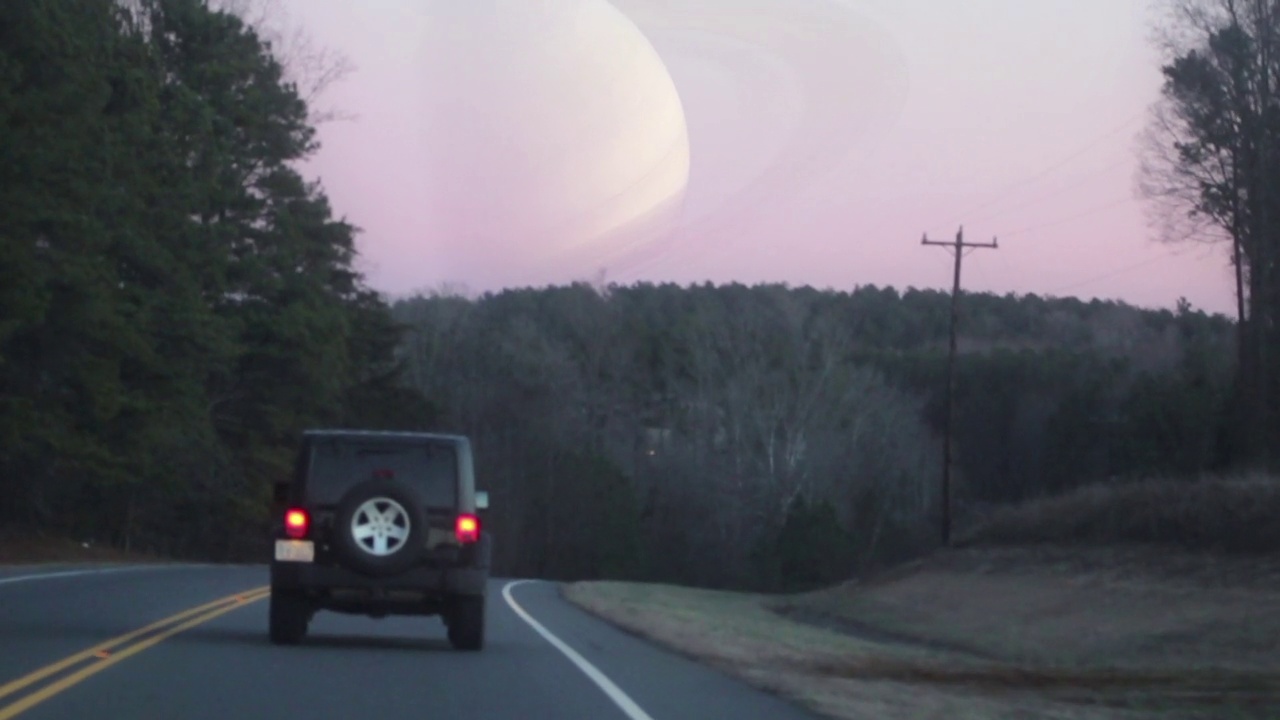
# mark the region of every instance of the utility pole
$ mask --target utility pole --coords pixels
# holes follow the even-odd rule
[[[951,478],[955,372],[955,363],[957,347],[958,304],[961,286],[961,266],[965,250],[969,248],[998,248],[997,240],[993,238],[990,243],[966,243],[963,238],[963,226],[958,231],[954,242],[928,240],[927,233],[922,240],[923,245],[946,247],[955,256],[954,277],[950,312],[949,349],[946,378],[942,480],[942,510],[941,531],[943,546],[949,546],[951,542],[952,506]]]

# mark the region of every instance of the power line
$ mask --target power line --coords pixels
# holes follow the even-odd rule
[[[1045,291],[1047,295],[1051,295],[1080,287],[1131,272],[1177,257],[1184,255],[1186,251],[1174,251],[1167,252],[1157,257],[1129,265],[1098,275]]]
[[[1078,213],[1046,222],[1028,226],[1006,233],[1006,237],[1021,235],[1038,230],[1046,229],[1071,223],[1106,211],[1122,205],[1136,201],[1133,197],[1129,196],[1110,201],[1106,203],[1092,207]]]
[[[989,243],[966,243],[963,238],[963,226],[956,234],[955,242],[932,241],[925,235],[922,239],[922,245],[946,247],[954,255],[954,274],[950,313],[949,346],[946,381],[946,408],[944,420],[943,462],[941,483],[942,505],[941,534],[943,546],[949,545],[951,538],[951,477],[952,433],[954,406],[955,362],[957,343],[958,303],[960,294],[962,261],[968,251],[984,248],[995,249],[999,247],[996,238]]]
[[[1110,164],[1098,171],[1090,173],[1068,184],[1054,188],[1051,192],[1038,194],[1026,199],[1019,203],[976,218],[974,222],[984,222],[1057,196],[1066,191],[1086,185],[1102,174],[1115,169],[1131,161],[1127,158]]]
[[[1120,133],[1146,114],[1147,110],[1143,109],[1136,112],[1117,125],[1100,135],[1096,136],[1086,144],[1068,155],[1037,172],[1006,184],[995,191],[1000,194],[993,199],[966,210],[964,215],[971,215],[999,204],[1008,198],[1010,191],[1021,189],[1046,177],[1092,150],[1104,141],[1109,139]]]

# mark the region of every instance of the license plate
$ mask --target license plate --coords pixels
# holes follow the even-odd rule
[[[275,560],[287,562],[300,562],[309,563],[314,561],[314,543],[309,540],[276,540],[275,547]]]

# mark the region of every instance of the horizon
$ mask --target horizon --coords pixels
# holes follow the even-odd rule
[[[746,282],[731,280],[719,282],[703,281],[683,283],[669,280],[636,280],[625,283],[607,282],[602,285],[590,279],[584,278],[551,285],[533,286],[513,286],[481,291],[446,282],[438,286],[393,294],[374,288],[388,303],[395,303],[437,297],[459,298],[475,303],[490,295],[496,296],[506,292],[536,292],[584,286],[603,296],[616,289],[626,290],[648,285],[654,287],[673,285],[684,291],[709,284],[718,289],[738,284],[750,288],[782,286],[785,290],[798,291],[807,290],[821,293],[854,294],[862,290],[893,291],[900,297],[911,292],[935,293],[949,297],[952,289],[946,287],[898,287],[873,283],[866,283],[849,288],[845,288],[779,281]],[[1072,295],[1046,295],[1033,292],[1021,293],[985,290],[977,291],[961,287],[961,303],[965,297],[981,296],[1020,301],[1033,297],[1048,303],[1073,301],[1088,304],[1116,305],[1144,312],[1156,313],[1177,311],[1177,300],[1170,306],[1150,306],[1138,305],[1119,298],[1084,297]],[[1195,305],[1188,300],[1192,312],[1223,319],[1234,325],[1238,321],[1232,313],[1217,311]],[[960,331],[964,329],[964,309],[962,303]]]

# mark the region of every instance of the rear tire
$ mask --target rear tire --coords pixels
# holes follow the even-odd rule
[[[484,595],[474,596],[458,596],[453,600],[448,625],[448,639],[455,649],[467,651],[477,651],[483,649],[485,633],[485,599]]]
[[[273,589],[269,601],[269,634],[271,642],[278,645],[294,645],[300,643],[307,633],[311,611],[304,598],[292,593]]]

